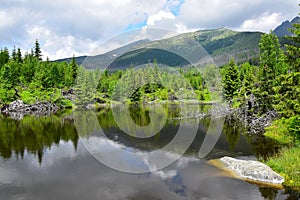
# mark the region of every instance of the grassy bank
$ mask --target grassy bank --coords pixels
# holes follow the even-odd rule
[[[300,116],[298,115],[285,120],[284,118],[274,121],[272,125],[266,129],[266,136],[275,140],[284,147],[279,152],[279,153],[270,158],[264,162],[274,170],[282,175],[285,179],[284,185],[300,190]]]

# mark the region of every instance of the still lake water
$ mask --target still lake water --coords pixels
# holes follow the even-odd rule
[[[81,127],[87,131],[79,136],[74,121],[74,114],[67,113],[45,117],[26,116],[21,120],[14,120],[10,118],[0,117],[0,200],[70,199],[98,199],[102,200],[111,199],[167,199],[212,199],[216,200],[235,199],[243,200],[270,199],[299,199],[298,192],[287,190],[278,190],[273,188],[254,185],[247,182],[229,177],[222,171],[208,164],[207,160],[221,157],[226,155],[231,156],[249,156],[264,157],[276,150],[276,144],[261,137],[251,136],[245,136],[242,126],[232,119],[226,119],[222,133],[212,151],[203,159],[198,158],[198,153],[211,120],[208,118],[198,121],[194,118],[188,118],[184,119],[185,126],[197,126],[198,130],[196,137],[184,155],[174,163],[165,168],[151,172],[139,174],[134,174],[117,171],[108,167],[97,160],[89,153],[97,151],[104,159],[119,159],[120,165],[140,169],[155,168],[146,157],[147,153],[160,149],[170,142],[175,136],[181,121],[180,117],[185,117],[187,113],[183,114],[181,107],[174,105],[165,105],[164,111],[168,119],[162,130],[157,134],[148,138],[137,138],[124,133],[115,122],[113,113],[111,108],[101,108],[96,113],[97,121],[105,134],[101,135],[94,131],[91,122],[83,123]],[[126,125],[131,119],[140,126],[146,126],[151,123],[148,107],[131,106],[130,111],[130,117],[122,119]],[[139,153],[140,159],[130,157],[121,153],[116,154],[112,150],[115,146],[120,146],[125,149]],[[205,112],[209,111],[210,106],[197,106],[198,111]],[[187,105],[188,109],[194,116],[195,105]],[[87,144],[95,144],[92,149],[86,148]],[[172,156],[174,152],[165,153]]]

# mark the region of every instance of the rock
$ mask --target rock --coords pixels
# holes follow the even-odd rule
[[[12,118],[17,119],[21,119],[25,116],[23,115],[37,115],[35,116],[48,115],[54,113],[58,111],[58,107],[54,104],[49,103],[45,102],[36,102],[38,103],[27,105],[29,104],[24,104],[23,101],[19,100],[15,100],[8,105],[7,104],[5,105],[1,108],[1,112],[2,114],[10,116]]]
[[[220,168],[228,171],[232,173],[234,177],[240,178],[246,180],[251,181],[262,184],[266,184],[270,185],[279,186],[284,182],[284,178],[272,170],[271,168],[264,164],[258,161],[250,160],[245,160],[237,159],[230,157],[226,156],[218,160],[220,164],[214,164],[217,162],[209,162],[212,164]]]

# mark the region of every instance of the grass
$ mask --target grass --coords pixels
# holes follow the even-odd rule
[[[282,149],[280,153],[277,155],[269,159],[266,163],[269,166],[274,170],[282,175],[285,179],[284,185],[287,186],[300,190],[300,147],[294,147],[292,148],[286,148]]]
[[[265,136],[271,138],[275,140],[284,147],[280,151],[279,153],[264,162],[269,166],[275,171],[282,175],[285,179],[284,185],[295,189],[300,190],[300,142],[298,138],[299,131],[299,127],[294,126],[297,123],[295,119],[299,120],[299,116],[297,116],[287,119],[282,118],[273,122],[272,125],[266,128]]]

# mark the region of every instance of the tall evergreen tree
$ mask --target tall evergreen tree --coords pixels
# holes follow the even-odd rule
[[[74,54],[70,63],[71,68],[72,70],[72,74],[73,80],[74,82],[76,78],[78,73],[78,66],[76,62],[76,61]]]
[[[12,51],[12,59],[16,61],[17,59],[17,54],[15,46],[14,47]]]
[[[223,80],[223,83],[224,95],[227,100],[231,100],[237,93],[240,86],[239,73],[238,68],[235,64],[235,62],[233,58],[232,58],[226,67],[225,72],[225,76]]]
[[[17,62],[22,63],[22,54],[20,48],[18,48],[17,51]]]
[[[260,80],[259,87],[257,91],[256,96],[258,96],[261,103],[261,112],[265,112],[270,109],[272,104],[274,93],[273,87],[277,86],[276,85],[276,78],[282,70],[281,68],[284,66],[284,55],[279,43],[277,36],[270,32],[271,33],[262,35],[261,39],[259,43],[260,59]]]
[[[35,57],[39,60],[42,60],[42,53],[40,47],[40,45],[37,38],[35,42],[34,52],[33,52]]]
[[[287,51],[287,59],[289,64],[292,68],[292,70],[299,72],[300,72],[300,21],[296,22],[298,23],[293,24],[293,28],[291,29],[290,30],[293,35],[291,36],[287,36],[287,39],[291,41],[290,44],[286,45]]]
[[[9,52],[8,48],[4,47],[6,48],[0,50],[0,69],[4,64],[8,63],[10,56],[9,57]]]

